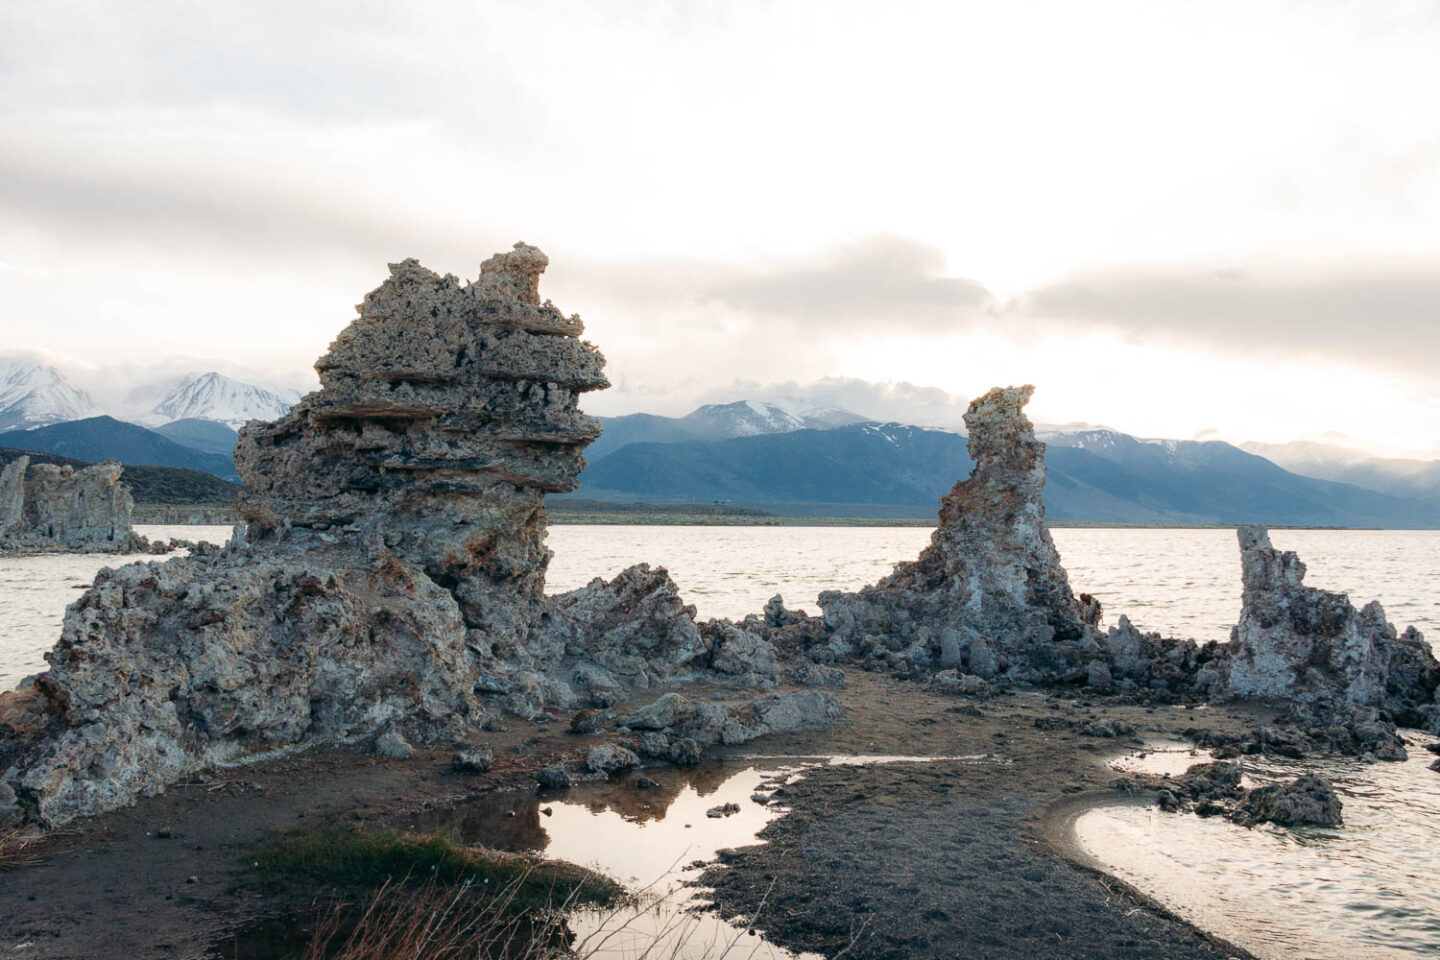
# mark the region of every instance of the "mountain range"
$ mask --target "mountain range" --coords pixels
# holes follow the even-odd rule
[[[620,502],[740,504],[782,514],[881,516],[933,516],[936,500],[972,468],[962,433],[895,423],[879,423],[840,407],[790,409],[757,400],[702,406],[682,418],[639,413],[602,419],[606,432],[585,451],[589,463],[575,498]],[[1109,428],[1071,424],[1036,428],[1048,445],[1047,511],[1053,519],[1106,523],[1237,523],[1440,528],[1440,461],[1382,459],[1330,444],[1234,445],[1217,441],[1143,440]],[[89,395],[47,364],[21,358],[0,358],[0,446],[86,460],[117,459],[131,466],[148,465],[200,470],[229,482],[237,479],[232,458],[237,428],[249,419],[275,419],[299,398],[209,372],[156,385],[143,411],[127,420],[99,414]]]
[[[226,480],[238,480],[231,455],[204,451],[180,444],[157,432],[138,425],[117,420],[106,415],[36,428],[0,433],[0,448],[41,452],[89,462],[115,459],[125,464],[176,467],[201,471]]]
[[[1306,442],[1294,442],[1283,444],[1244,443],[1240,446],[1247,451],[1264,457],[1288,470],[1302,475],[1348,483],[1396,496],[1425,500],[1440,507],[1440,461],[1374,457],[1353,449],[1337,445]]]
[[[821,505],[834,505],[837,515],[875,515],[875,511],[853,509],[885,505],[910,508],[908,515],[935,510],[935,501],[973,468],[963,435],[896,424],[861,423],[827,430],[806,429],[782,434],[675,443],[635,442],[589,464],[575,496],[599,500],[728,502],[760,506],[772,512],[814,514]],[[1188,441],[1147,442],[1111,430],[1091,430],[1048,437],[1046,504],[1051,519],[1109,523],[1259,523],[1290,525],[1440,527],[1440,510],[1421,500],[1393,496],[1352,485],[1300,476],[1227,443]]]
[[[284,415],[299,397],[289,398],[269,389],[241,382],[212,371],[178,379],[152,409],[145,419],[162,424],[185,420],[201,420],[217,422],[236,430],[252,419],[271,421]]]
[[[51,364],[21,356],[0,357],[0,430],[42,427],[104,415],[154,428],[180,420],[209,420],[236,430],[250,419],[272,420],[282,415],[300,398],[297,392],[276,390],[236,380],[214,371],[195,373],[170,380],[145,384],[133,389],[112,409],[100,409],[86,390],[77,386]]]
[[[793,413],[774,404],[758,401],[739,401],[731,403],[701,406],[686,416],[677,418],[641,413],[601,419],[606,431],[586,449],[587,459],[594,462],[626,445],[637,442],[664,443],[723,440],[736,437],[781,434],[806,429],[825,429],[866,422],[868,418],[838,407],[821,407]]]

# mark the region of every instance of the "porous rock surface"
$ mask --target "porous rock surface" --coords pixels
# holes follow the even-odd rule
[[[1157,783],[1158,778],[1149,778],[1157,790],[1160,807],[1169,810],[1191,810],[1205,816],[1221,815],[1244,826],[1272,823],[1282,826],[1320,826],[1333,827],[1341,825],[1343,804],[1330,780],[1311,772],[1288,782],[1281,781],[1252,789],[1243,786],[1241,766],[1233,762],[1219,761],[1191,766],[1182,777]]]
[[[826,592],[819,599],[832,648],[839,657],[862,653],[883,642],[895,656],[923,670],[961,669],[986,678],[1036,679],[1076,670],[1098,655],[1099,604],[1087,596],[1075,597],[1044,519],[1045,445],[1037,439],[1023,408],[1034,392],[1031,386],[996,388],[972,402],[965,415],[974,470],[942,499],[938,528],[917,560],[899,564],[891,575],[855,593]],[[766,614],[780,617],[784,608]]]
[[[316,365],[322,385],[274,423],[248,423],[236,447],[245,525],[225,548],[198,549],[188,558],[101,571],[92,589],[70,608],[48,670],[30,690],[0,695],[0,715],[18,719],[0,739],[0,775],[31,819],[51,825],[121,805],[207,765],[236,763],[324,741],[365,741],[389,753],[407,752],[411,744],[461,736],[507,710],[530,718],[581,703],[605,706],[624,690],[713,674],[717,641],[707,641],[664,570],[638,567],[551,601],[543,593],[546,564],[544,495],[575,488],[586,444],[600,434],[600,424],[577,409],[579,394],[606,386],[601,353],[578,338],[583,325],[538,297],[538,278],[548,262],[539,249],[520,244],[490,259],[471,283],[431,272],[411,259],[395,265]],[[715,679],[756,679],[726,672]]]
[[[127,486],[119,482],[124,467],[113,460],[76,470],[68,465],[42,464],[30,465],[29,456],[20,456],[0,469],[0,551],[53,552],[105,552],[124,553],[149,550],[149,542],[130,528],[134,502]]]
[[[1401,634],[1388,620],[1378,600],[1356,610],[1346,595],[1303,585],[1306,567],[1294,552],[1275,550],[1264,528],[1243,525],[1237,532],[1241,551],[1243,579],[1243,608],[1223,657],[1215,661],[1213,691],[1221,697],[1290,702],[1308,707],[1319,716],[1342,715],[1368,720],[1384,717],[1401,724],[1433,727],[1437,722],[1435,700],[1440,668],[1423,637],[1412,625]]]

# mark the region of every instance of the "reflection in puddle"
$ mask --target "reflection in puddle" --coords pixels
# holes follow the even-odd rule
[[[1240,762],[1250,786],[1313,771],[1330,778],[1344,802],[1344,825],[1338,829],[1258,827],[1248,830],[1218,818],[1163,813],[1151,806],[1100,807],[1081,816],[1075,826],[1080,844],[1110,872],[1140,888],[1196,924],[1265,958],[1396,958],[1440,955],[1440,884],[1432,867],[1440,853],[1440,776],[1426,768],[1435,758],[1422,747],[1436,740],[1407,730],[1410,758],[1407,762],[1366,764],[1351,760],[1300,761],[1248,756]],[[1156,745],[1115,763],[1116,768],[1174,775],[1210,758],[1173,745]]]
[[[816,766],[945,761],[971,763],[1007,763],[993,754],[959,757],[869,756],[788,757],[742,757],[708,762],[689,768],[655,768],[623,775],[612,781],[579,783],[564,791],[490,793],[445,810],[420,811],[397,827],[418,834],[445,830],[458,841],[510,852],[538,854],[590,867],[623,883],[639,894],[642,906],[610,914],[585,910],[568,915],[567,925],[576,937],[570,946],[575,955],[598,960],[715,960],[722,957],[762,960],[822,960],[815,954],[796,954],[764,940],[765,915],[752,919],[752,929],[723,920],[713,912],[696,910],[701,889],[694,885],[704,868],[726,849],[756,844],[759,831],[785,813],[786,786]],[[227,958],[242,956],[256,960],[287,960],[298,955],[300,922],[265,922],[229,937],[209,955]]]
[[[564,792],[487,795],[447,811],[426,811],[406,826],[415,831],[449,830],[461,841],[519,852],[534,852],[594,868],[644,893],[645,912],[618,916],[588,911],[572,914],[569,923],[577,938],[574,950],[582,955],[617,960],[645,955],[682,958],[729,956],[774,960],[814,956],[793,954],[710,913],[687,912],[695,903],[694,880],[700,875],[702,863],[713,861],[721,850],[755,843],[761,829],[784,812],[778,798],[763,804],[752,798],[771,795],[804,769],[799,763],[746,763],[738,764],[709,763],[685,770],[667,769],[645,771],[656,787],[638,789],[635,773],[612,782],[579,784]],[[711,817],[707,812],[733,803],[739,811]]]

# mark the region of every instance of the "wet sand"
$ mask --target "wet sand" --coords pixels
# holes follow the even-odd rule
[[[851,669],[849,689],[836,692],[848,715],[831,731],[765,739],[715,752],[722,757],[786,754],[991,755],[988,760],[814,768],[780,798],[792,810],[761,833],[768,843],[727,854],[704,876],[723,915],[750,917],[764,900],[758,924],[771,940],[793,949],[858,957],[1226,957],[1246,954],[1205,936],[1115,881],[1090,869],[1064,839],[1067,814],[1087,804],[1117,800],[1105,759],[1137,745],[1137,741],[1086,737],[1070,722],[1107,715],[1136,727],[1136,737],[1175,737],[1188,727],[1237,730],[1260,723],[1264,714],[1235,709],[1085,705],[1039,693],[1014,694],[983,701],[934,695],[919,685]],[[450,749],[423,750],[407,761],[379,759],[356,748],[330,748],[218,773],[209,783],[180,786],[128,809],[71,825],[35,848],[45,862],[0,874],[0,942],[11,955],[30,957],[199,957],[257,919],[295,905],[236,885],[233,845],[258,839],[271,830],[339,823],[406,827],[430,812],[487,791],[533,788],[533,770],[560,757],[578,758],[606,735],[576,737],[560,721],[543,726],[511,720],[508,732],[483,735],[495,748],[496,765],[484,775],[457,776],[449,772]],[[244,956],[244,947],[234,944],[213,956]]]

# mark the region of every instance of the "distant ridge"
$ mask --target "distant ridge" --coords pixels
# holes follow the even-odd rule
[[[240,485],[226,481],[202,471],[173,467],[140,465],[126,467],[121,481],[130,487],[137,505],[212,505],[229,507],[243,489]],[[32,463],[50,463],[83,468],[92,462],[43,452],[0,447],[0,467],[21,456],[29,456]]]
[[[788,433],[805,429],[824,429],[869,421],[866,417],[838,407],[828,407],[797,414],[771,403],[752,400],[702,406],[683,417],[670,417],[641,413],[601,419],[606,432],[586,449],[586,457],[593,462],[630,443],[671,443],[689,441],[713,441],[740,437]]]
[[[155,427],[153,431],[179,444],[203,452],[228,457],[232,457],[239,433],[227,425],[213,420],[194,418],[187,418]]]
[[[591,462],[575,497],[673,502],[722,502],[760,505],[778,513],[786,503],[904,506],[930,506],[972,468],[963,436],[897,424],[863,423],[826,430],[812,429],[715,441],[631,443]],[[1434,504],[1389,496],[1352,485],[1302,477],[1226,443],[1185,441],[1146,442],[1108,429],[1051,435],[1047,456],[1046,512],[1054,520],[1105,523],[1203,523],[1428,528],[1440,527],[1440,510]]]
[[[1308,442],[1294,442],[1282,444],[1244,443],[1242,449],[1264,457],[1292,472],[1305,476],[1347,483],[1395,496],[1427,500],[1440,508],[1440,460],[1429,460],[1373,457],[1343,446]]]
[[[115,459],[129,467],[143,465],[175,467],[201,471],[226,480],[239,480],[231,457],[201,451],[181,445],[152,430],[106,416],[100,416],[28,430],[0,433],[0,447],[23,449],[55,454],[91,462]]]

